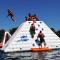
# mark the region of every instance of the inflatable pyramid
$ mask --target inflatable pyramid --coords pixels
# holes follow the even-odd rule
[[[18,29],[15,31],[15,33],[11,36],[11,38],[7,41],[7,43],[4,45],[3,49],[5,52],[15,52],[15,51],[49,51],[49,50],[58,49],[60,48],[60,38],[43,21],[37,21],[35,18],[32,18],[32,17],[29,18],[28,19],[30,19],[30,20],[27,20],[21,24],[22,24],[18,27]],[[38,43],[40,42],[36,41],[37,37],[40,31],[42,31],[44,33],[45,36],[44,39],[46,44],[46,46],[44,46],[44,44],[42,43],[42,47],[40,47]],[[32,23],[34,23],[34,26],[35,26],[35,33],[33,37],[31,36],[30,29]],[[31,19],[30,18],[31,18]],[[39,40],[39,39],[38,40]]]

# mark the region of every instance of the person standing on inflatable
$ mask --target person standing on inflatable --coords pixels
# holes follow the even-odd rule
[[[8,8],[8,12],[7,17],[9,16],[12,20],[13,21],[15,22],[15,20],[16,22],[15,17],[11,9]]]
[[[40,38],[40,45],[42,48],[42,44],[43,42],[45,47],[46,45],[44,38],[46,36],[41,32],[43,31],[41,31],[39,32],[37,37]]]

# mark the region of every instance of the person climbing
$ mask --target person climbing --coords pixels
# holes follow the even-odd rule
[[[34,37],[35,31],[35,26],[33,22],[30,27],[30,32],[32,39]]]
[[[15,23],[15,19],[13,18],[15,18],[12,11],[8,8],[8,15],[6,16],[10,16],[13,22],[14,21]]]
[[[45,47],[46,45],[46,43],[44,39],[45,36],[42,32],[41,30],[38,34],[37,38],[40,38],[40,45],[42,48],[42,44],[43,42]]]

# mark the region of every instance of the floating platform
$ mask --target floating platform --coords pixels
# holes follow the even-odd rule
[[[40,21],[35,21],[34,23],[35,27],[35,33],[33,38],[31,37],[30,30],[31,25],[33,22],[34,21],[26,21],[22,23],[11,37],[7,40],[5,39],[3,43],[3,48],[4,52],[9,52],[22,51],[30,51],[28,50],[37,51],[51,51],[52,49],[56,49],[60,48],[60,39],[48,26],[44,23],[46,22]],[[46,43],[46,47],[47,46],[45,49],[43,45],[42,48],[39,48],[39,44],[38,43],[40,42],[36,41],[38,34],[41,30],[43,32],[45,36],[44,39]],[[5,35],[4,39],[6,37]],[[34,18],[34,20],[35,20],[35,19]],[[47,47],[48,47],[48,48],[47,49]]]
[[[45,48],[32,48],[33,53],[34,52],[38,52],[47,51],[51,51],[53,50],[47,47]]]

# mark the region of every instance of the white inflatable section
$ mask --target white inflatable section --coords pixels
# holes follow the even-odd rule
[[[31,21],[27,21],[23,23],[18,27],[18,29],[16,31],[11,37],[8,41],[4,46],[4,51],[7,52],[21,51],[27,51],[32,49],[30,48],[38,48],[40,47],[36,44],[35,40],[37,39],[37,36],[40,30],[44,33],[45,37],[45,41],[47,45],[46,46],[53,49],[60,48],[60,39],[48,26],[42,21],[36,21],[36,23],[34,24],[36,28],[35,31],[36,32],[34,36],[34,38],[31,38],[30,32],[29,31],[30,27],[33,22]]]
[[[3,46],[4,46],[6,38],[7,33],[10,39],[11,35],[8,31],[7,32],[6,30],[4,35],[3,42]]]
[[[3,43],[2,47],[3,45],[2,49],[1,47],[0,50],[3,50],[3,46],[4,47],[7,41],[6,42],[7,37],[6,37],[8,33],[8,36],[10,39],[11,35],[8,31],[5,31],[3,39]]]

